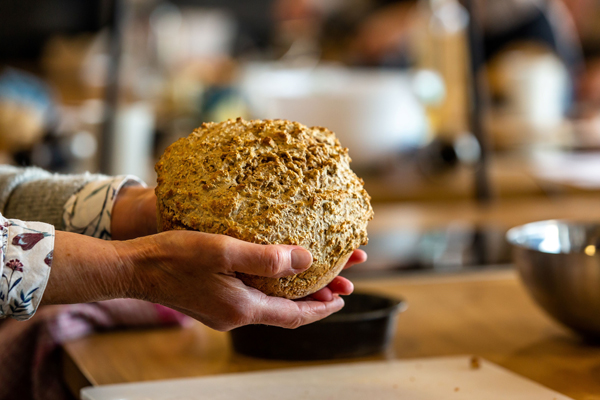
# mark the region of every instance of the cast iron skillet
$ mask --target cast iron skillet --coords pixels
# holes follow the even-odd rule
[[[355,293],[344,298],[345,306],[341,311],[322,320],[293,330],[263,325],[250,325],[231,330],[231,337],[234,350],[241,354],[253,357],[284,360],[317,360],[366,356],[384,351],[393,338],[398,314],[408,308],[403,300],[375,294],[363,293]]]

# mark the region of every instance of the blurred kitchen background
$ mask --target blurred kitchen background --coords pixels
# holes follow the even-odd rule
[[[370,227],[369,261],[352,273],[384,273],[420,269],[445,271],[510,263],[510,252],[503,235],[512,226],[549,217],[600,220],[600,23],[600,3],[596,0],[300,0],[3,0],[0,4],[0,155],[3,163],[37,166],[62,173],[97,172],[138,175],[151,185],[155,180],[153,164],[168,145],[205,122],[236,118],[283,118],[331,128],[350,151],[353,169],[362,177],[373,200],[376,215]]]

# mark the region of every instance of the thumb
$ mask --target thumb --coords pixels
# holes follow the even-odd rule
[[[237,243],[229,248],[228,254],[230,269],[235,272],[240,272],[249,274],[275,278],[297,274],[304,271],[309,268],[312,263],[312,256],[309,251],[299,246],[283,245],[263,245],[250,243],[236,240]]]

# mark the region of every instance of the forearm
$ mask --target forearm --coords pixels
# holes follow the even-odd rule
[[[128,245],[122,242],[116,242],[106,241],[77,234],[56,231],[54,247],[54,254],[50,276],[42,300],[42,305],[55,304],[67,304],[89,302],[117,298],[126,297],[131,280],[128,265],[122,261],[117,248]]]

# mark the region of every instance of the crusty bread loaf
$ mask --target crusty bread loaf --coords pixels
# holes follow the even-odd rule
[[[350,169],[348,151],[342,147],[331,131],[320,127],[309,128],[299,123],[282,120],[248,121],[238,119],[217,123],[205,123],[186,138],[179,139],[167,149],[156,165],[158,184],[156,188],[159,230],[188,229],[211,233],[228,235],[246,241],[262,244],[291,244],[306,247],[313,254],[313,264],[308,270],[298,275],[277,279],[240,274],[240,279],[267,294],[294,299],[306,296],[324,287],[339,273],[354,249],[367,242],[367,222],[372,218],[373,212],[362,181]]]

